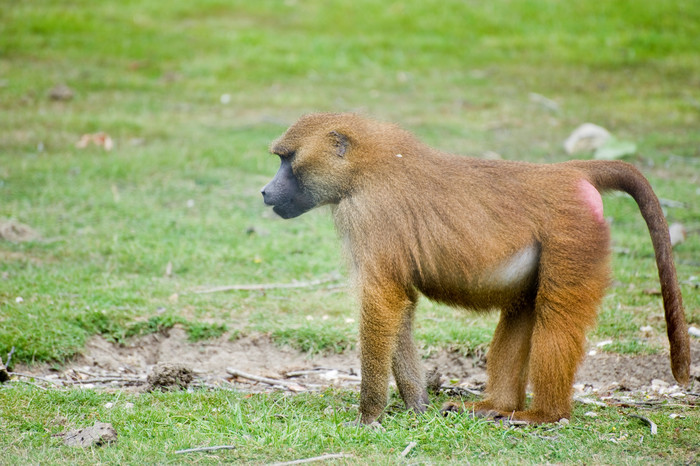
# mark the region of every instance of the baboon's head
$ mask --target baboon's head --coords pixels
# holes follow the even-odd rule
[[[265,204],[272,206],[274,211],[283,218],[294,218],[318,206],[338,203],[352,184],[352,162],[349,157],[352,150],[353,140],[344,129],[348,127],[348,119],[353,119],[350,115],[316,114],[302,117],[277,140],[271,144],[270,152],[279,156],[281,162],[279,170],[272,180],[261,191]]]

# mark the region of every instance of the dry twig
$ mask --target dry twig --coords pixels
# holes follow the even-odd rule
[[[110,376],[95,378],[91,379],[75,380],[71,380],[70,383],[78,385],[79,384],[92,384],[90,383],[99,384],[115,382],[120,382],[128,384],[145,384],[146,381],[142,379],[130,377]]]
[[[275,463],[271,466],[284,466],[300,464],[333,459],[345,458],[352,457],[352,455],[343,453],[339,453],[337,454],[328,454],[309,458],[278,463]]]
[[[15,346],[12,346],[12,347],[7,356],[6,363],[5,361],[5,366],[9,368],[11,365],[11,360],[13,355],[15,351]],[[2,364],[2,362],[0,359],[0,364]]]
[[[48,390],[47,388],[35,383],[29,381],[21,380],[17,380],[14,382],[21,383],[31,385],[41,390],[45,390],[44,391]]]
[[[641,420],[650,426],[650,431],[651,435],[656,435],[657,433],[657,425],[647,417],[635,414],[632,414],[628,417],[635,418],[636,418]]]
[[[313,280],[306,282],[281,283],[261,284],[242,284],[223,286],[194,291],[194,293],[201,294],[230,291],[251,291],[275,289],[286,289],[301,288],[317,286],[322,284],[339,280],[338,276],[329,278]]]
[[[417,444],[417,442],[413,441],[412,440],[402,452],[400,455],[402,457],[406,457],[410,452]]]
[[[298,388],[305,388],[294,382],[288,382],[283,380],[275,379],[268,378],[251,374],[238,370],[234,368],[226,368],[227,373],[233,376],[247,379],[263,383],[274,386],[278,386],[295,391]]]
[[[178,450],[173,453],[178,454],[182,454],[196,452],[205,452],[221,450],[229,450],[237,448],[233,445],[222,445],[218,446],[204,447],[179,450]]]
[[[573,397],[574,400],[583,404],[591,404],[597,406],[606,407],[608,406],[604,403],[600,401],[576,395],[576,396]]]
[[[11,375],[23,378],[26,378],[38,380],[55,385],[63,385],[63,381],[56,381],[49,379],[29,374],[20,373],[16,372],[7,372]]]
[[[285,376],[289,378],[307,375],[318,374],[322,372],[326,372],[331,370],[333,369],[321,368],[313,368],[315,369],[304,370],[290,371],[285,373]]]
[[[483,394],[483,391],[479,390],[476,390],[464,387],[459,386],[441,385],[439,388],[440,391],[445,391],[448,395],[457,396],[464,396],[467,394],[475,395],[479,396]]]

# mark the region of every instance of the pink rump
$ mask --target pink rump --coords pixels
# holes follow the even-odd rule
[[[579,181],[579,190],[582,199],[590,209],[596,219],[600,222],[604,222],[603,205],[601,196],[597,189],[588,181],[583,179]]]

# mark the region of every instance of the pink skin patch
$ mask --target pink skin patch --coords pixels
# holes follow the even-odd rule
[[[589,182],[586,180],[580,179],[578,188],[582,199],[590,209],[594,216],[599,222],[604,223],[603,207],[602,198],[597,189]]]

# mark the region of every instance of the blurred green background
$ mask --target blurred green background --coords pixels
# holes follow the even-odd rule
[[[354,338],[354,300],[346,287],[332,292],[320,289],[197,295],[191,291],[215,285],[301,281],[346,274],[326,209],[284,223],[262,205],[258,190],[274,173],[278,164],[265,148],[301,114],[314,111],[354,111],[402,124],[435,147],[466,155],[548,162],[567,160],[561,143],[575,127],[588,120],[608,128],[617,138],[636,143],[637,153],[626,158],[648,174],[660,197],[667,199],[669,220],[684,223],[689,239],[675,249],[690,321],[698,322],[700,128],[700,10],[694,2],[426,1],[385,2],[297,1],[0,1],[0,219],[31,226],[39,237],[25,242],[0,241],[0,355],[16,346],[15,361],[62,361],[81,350],[86,338],[98,332],[113,340],[179,323],[191,327],[199,321],[222,331],[322,334],[328,339]],[[651,319],[661,330],[659,297],[641,291],[658,287],[648,234],[634,203],[628,197],[612,196],[606,199],[606,215],[613,223],[615,280],[610,299],[605,302],[598,334],[634,341],[638,327]],[[486,317],[476,339],[455,331],[450,322],[467,314],[425,302],[420,311],[431,316],[417,329],[425,345],[458,344],[469,347],[486,342],[494,319]],[[77,148],[82,135],[105,132],[115,144],[110,152],[95,144]],[[332,320],[310,325],[306,315],[329,315]]]

